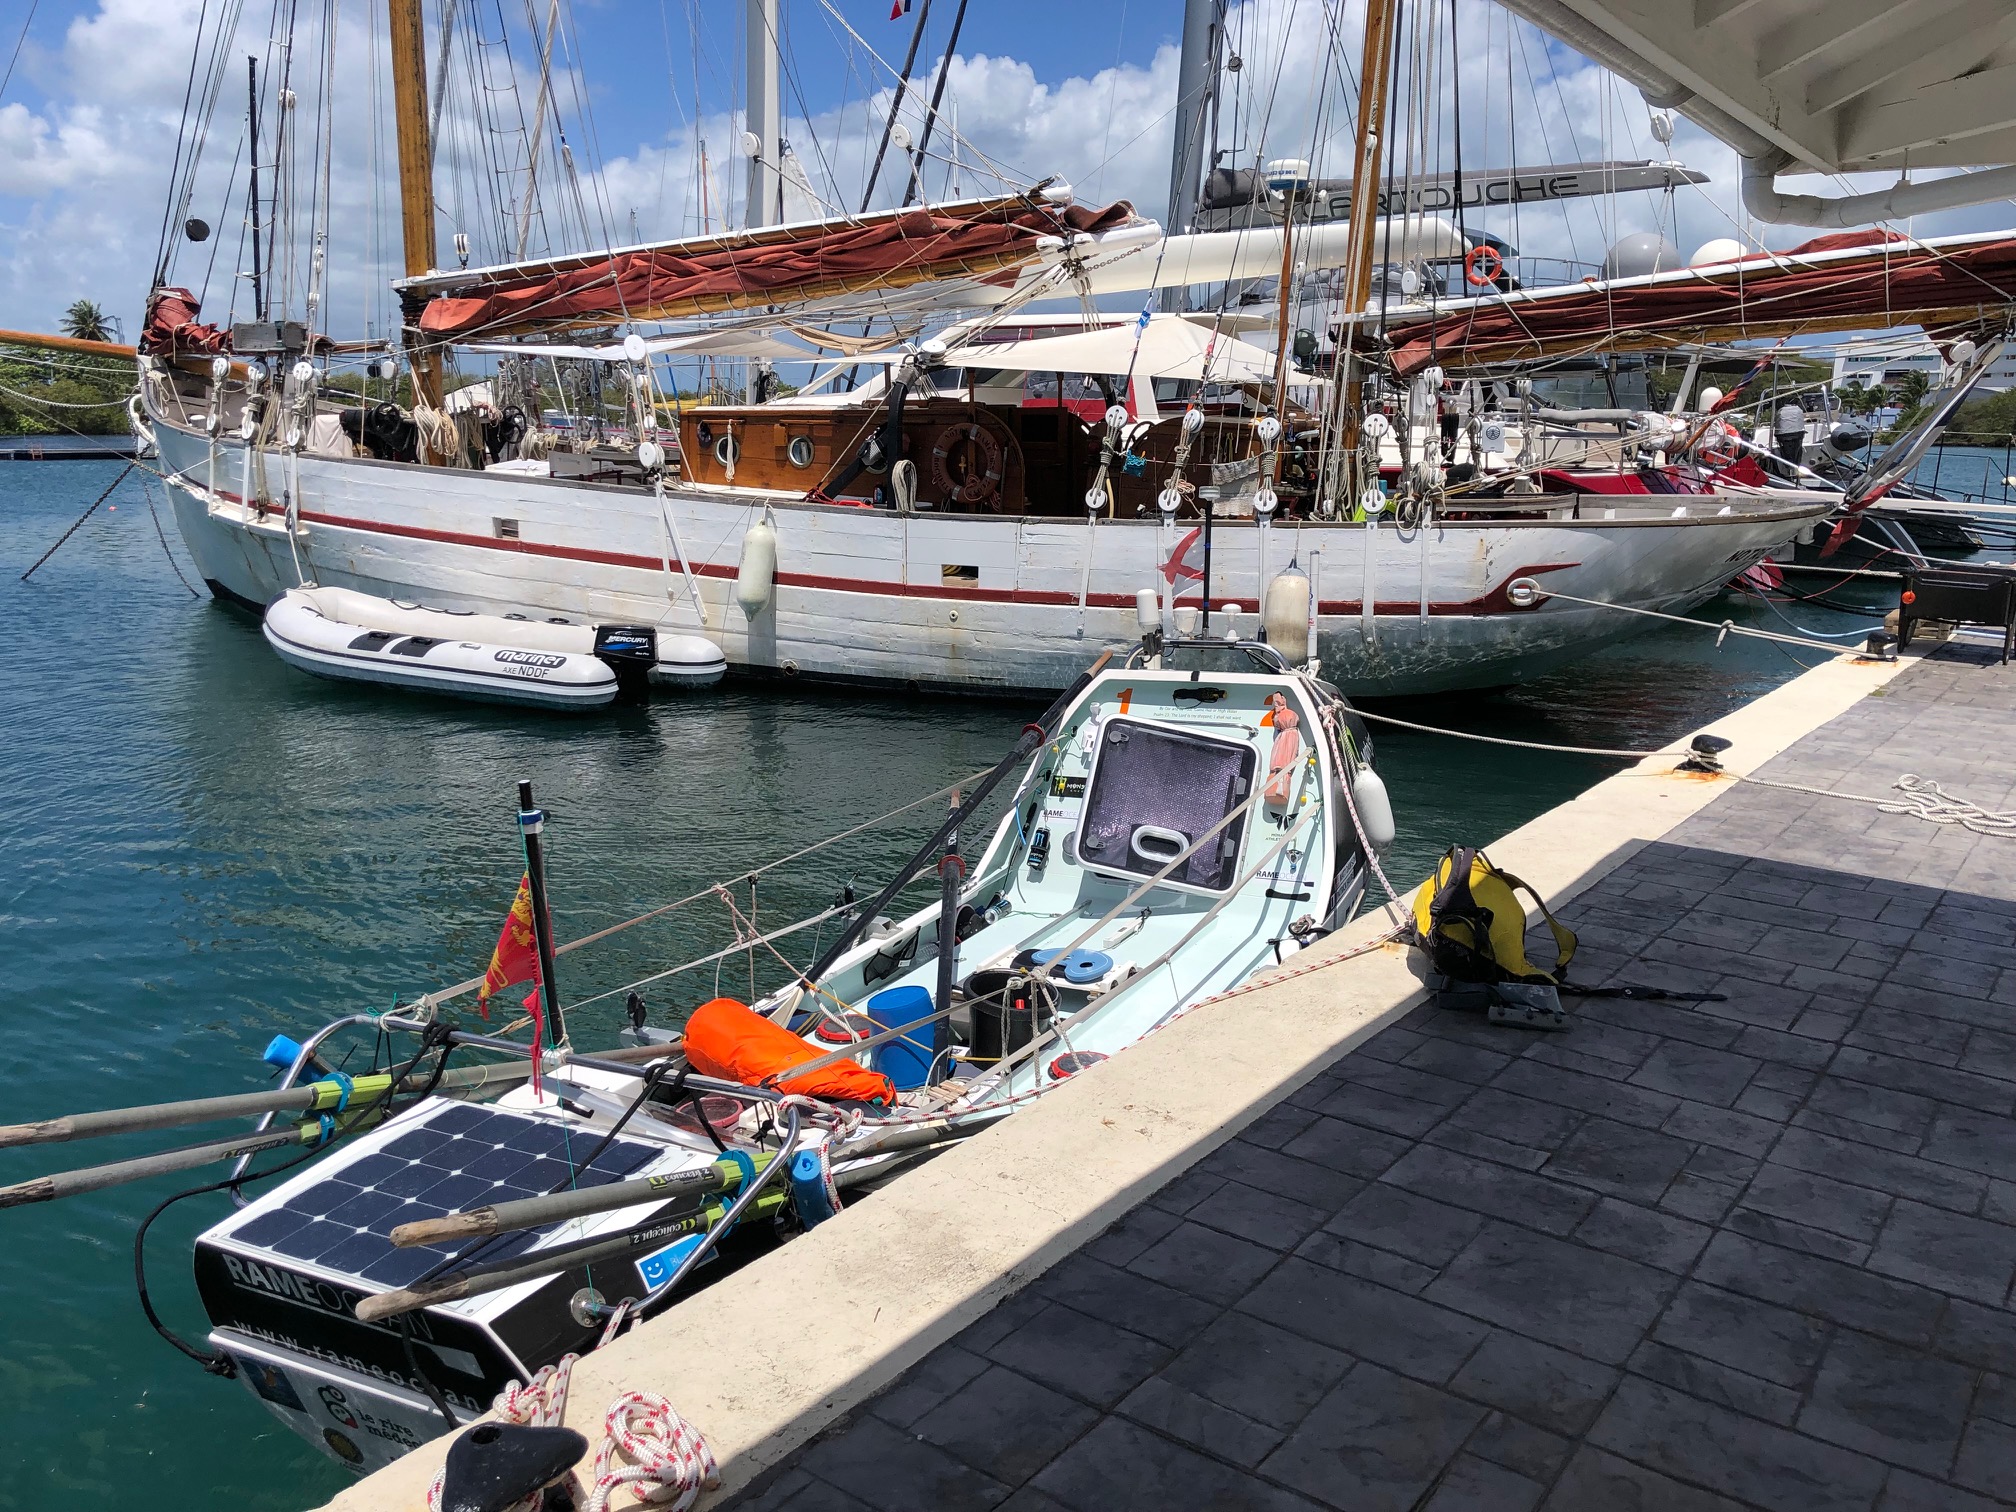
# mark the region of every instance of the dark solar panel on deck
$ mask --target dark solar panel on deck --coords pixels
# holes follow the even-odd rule
[[[575,1186],[600,1185],[629,1176],[661,1153],[657,1147],[639,1141],[615,1140],[586,1171],[574,1171],[571,1161],[585,1159],[601,1136],[485,1107],[451,1103],[419,1126],[289,1198],[280,1208],[242,1222],[226,1238],[288,1259],[308,1262],[388,1288],[410,1284],[457,1250],[440,1247],[395,1249],[388,1234],[397,1225]],[[508,1258],[531,1248],[550,1227],[500,1236],[470,1258],[473,1263]]]

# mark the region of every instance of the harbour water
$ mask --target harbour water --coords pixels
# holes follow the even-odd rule
[[[8,630],[0,883],[12,1035],[0,1122],[262,1087],[265,1041],[480,972],[519,874],[512,784],[526,776],[551,814],[552,879],[559,934],[568,938],[732,876],[984,768],[1014,740],[1028,706],[740,686],[575,721],[341,688],[299,676],[272,658],[251,619],[191,596],[170,564],[194,580],[161,500],[132,475],[28,584],[16,578],[117,474],[117,463],[0,466],[0,596]],[[135,1299],[131,1247],[137,1220],[193,1176],[0,1215],[0,1409],[17,1461],[0,1483],[0,1510],[144,1493],[161,1508],[293,1509],[325,1500],[347,1477],[274,1422],[240,1385],[211,1379],[151,1332]],[[1402,717],[1539,742],[1647,749],[1754,696],[1817,659],[1817,653],[1671,626],[1521,689],[1380,707]],[[1387,870],[1403,888],[1450,842],[1487,840],[1576,794],[1616,764],[1379,729],[1377,747],[1401,827]],[[711,898],[562,963],[563,998],[576,1001],[728,942],[729,916]],[[837,847],[756,895],[759,921],[780,922],[828,904],[852,875],[871,889],[943,811],[935,804]],[[205,1327],[189,1281],[188,1244],[227,1199],[208,1195],[171,1207],[149,1236],[149,1284],[168,1326],[199,1340]],[[181,1142],[154,1137],[0,1154],[0,1183]],[[661,1022],[715,991],[713,972],[644,994]],[[573,1016],[578,1041],[606,1044],[620,1019],[620,993]],[[1844,632],[1865,620],[1802,604],[1790,616],[1815,631]],[[1783,629],[1764,606],[1723,601],[1702,616]],[[718,985],[736,991],[739,959]]]

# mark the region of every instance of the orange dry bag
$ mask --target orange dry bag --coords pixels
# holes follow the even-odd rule
[[[779,1079],[790,1067],[817,1059],[826,1053],[739,1002],[726,997],[709,1000],[694,1011],[684,1028],[684,1052],[695,1071],[752,1086],[774,1086],[780,1091],[824,1098],[882,1102],[893,1106],[897,1095],[890,1079],[847,1058],[797,1077]]]

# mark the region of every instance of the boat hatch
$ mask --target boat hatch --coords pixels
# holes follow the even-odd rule
[[[1095,871],[1141,877],[1153,876],[1242,803],[1251,792],[1257,757],[1251,744],[1126,718],[1106,720],[1088,789],[1077,846],[1082,863]],[[1233,884],[1247,817],[1242,813],[1175,870],[1163,885],[1188,891],[1222,893]]]

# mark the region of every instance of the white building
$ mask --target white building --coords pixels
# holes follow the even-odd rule
[[[1836,388],[1860,382],[1865,387],[1873,388],[1898,381],[1911,371],[1922,372],[1935,387],[1944,363],[1935,345],[1921,335],[1857,343],[1851,353],[1835,357],[1832,382]],[[2016,348],[2011,348],[1980,381],[1976,393],[1994,393],[2016,387]]]

